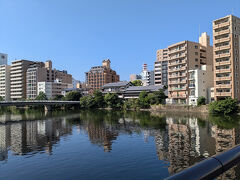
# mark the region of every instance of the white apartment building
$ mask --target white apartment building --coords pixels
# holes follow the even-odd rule
[[[49,100],[50,99],[52,98],[52,82],[38,82],[37,89],[38,87],[37,93],[39,94],[41,92],[45,93],[45,94]]]
[[[26,98],[26,73],[28,66],[34,63],[33,61],[23,60],[17,60],[12,62],[10,74],[10,87],[11,91],[10,96],[12,100],[16,100]]]
[[[59,80],[57,79],[56,81],[52,82],[38,82],[37,88],[39,89],[37,91],[39,95],[40,92],[44,92],[46,95],[48,99],[50,99],[54,98],[58,95],[62,95],[62,91],[65,89],[67,89],[69,84],[63,83]]]
[[[7,65],[8,57],[8,55],[3,53],[0,53],[0,65]]]
[[[0,65],[0,95],[5,101],[9,101],[10,99],[10,70],[11,66],[7,65]]]
[[[202,96],[206,98],[207,103],[209,103],[211,98],[211,93],[209,93],[211,89],[213,86],[213,71],[212,66],[202,65],[200,69],[190,70],[189,71],[189,91],[190,89],[189,97],[189,101],[188,99],[189,105],[197,105],[197,102],[198,98]]]

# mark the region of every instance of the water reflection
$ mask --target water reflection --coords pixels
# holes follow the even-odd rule
[[[101,147],[104,152],[111,152],[113,143],[123,134],[143,134],[144,138],[143,141],[148,142],[150,137],[154,138],[156,153],[159,160],[164,161],[168,164],[168,171],[170,175],[180,171],[207,157],[217,154],[239,144],[240,138],[239,117],[227,117],[223,119],[223,117],[205,116],[189,116],[162,114],[151,114],[148,112],[121,112],[99,111],[92,112],[90,111],[83,111],[79,113],[55,114],[47,115],[40,113],[35,113],[3,114],[0,116],[1,122],[9,122],[5,124],[0,124],[0,161],[7,161],[10,152],[14,155],[33,155],[39,153],[47,153],[51,155],[53,153],[53,146],[57,145],[61,138],[65,136],[71,135],[74,128],[88,136],[90,142],[94,145]],[[239,166],[236,166],[222,175],[219,179],[234,179],[239,177]],[[18,121],[20,120],[35,120],[33,121]],[[16,121],[20,122],[11,122],[11,120]]]

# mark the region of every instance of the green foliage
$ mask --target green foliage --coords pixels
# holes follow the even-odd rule
[[[142,86],[143,85],[141,80],[136,80],[132,81],[133,86]]]
[[[80,98],[80,107],[83,108],[95,108],[96,106],[96,104],[94,98],[90,95],[86,96],[84,96]]]
[[[105,106],[104,98],[102,92],[98,90],[96,90],[95,92],[94,90],[93,97],[95,102],[95,106],[99,108],[101,108]]]
[[[123,107],[123,109],[127,110],[132,109],[134,109],[135,110],[140,108],[139,104],[139,100],[137,99],[129,99],[125,100]]]
[[[58,101],[64,100],[64,96],[62,95],[57,95],[52,99],[55,100],[60,100]]]
[[[240,117],[237,115],[230,116],[226,115],[222,116],[210,115],[209,117],[209,121],[214,124],[218,126],[218,128],[225,129],[232,129],[238,127],[239,127]]]
[[[115,93],[108,93],[104,96],[104,100],[107,106],[107,107],[112,108],[121,108],[123,103],[122,102],[122,101],[119,97],[118,99],[118,95]]]
[[[140,108],[149,108],[150,106],[149,102],[148,93],[146,91],[142,91],[139,95],[139,102]]]
[[[197,106],[206,105],[206,98],[202,96],[198,98],[197,102]]]
[[[63,98],[67,101],[79,101],[82,96],[82,94],[81,93],[76,91],[71,91],[73,92],[69,92],[67,93],[65,98]]]
[[[4,101],[4,99],[1,95],[0,97],[0,101]]]
[[[155,97],[156,95],[157,101],[155,104],[164,104],[165,103],[165,99],[167,98],[163,90],[161,89],[158,91],[154,92]]]
[[[45,93],[41,91],[40,93],[39,91],[39,95],[34,99],[37,100],[48,100],[46,94]]]
[[[238,111],[238,103],[236,99],[227,98],[227,99],[216,101],[215,101],[211,103],[210,104],[209,109],[211,113],[218,114],[228,114],[237,113]]]

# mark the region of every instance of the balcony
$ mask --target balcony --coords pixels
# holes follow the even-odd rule
[[[168,72],[184,71],[187,69],[185,65],[184,67],[178,68],[174,68],[170,69],[169,67]]]
[[[219,54],[214,56],[216,60],[216,58],[221,58],[230,57],[231,55],[231,53],[222,53],[224,54]]]
[[[168,51],[168,54],[172,54],[177,53],[183,51],[187,50],[186,49],[186,47],[181,47],[183,48],[176,48],[178,49],[174,48],[173,50]]]
[[[228,61],[216,62],[215,61],[215,66],[228,65],[232,64],[231,63],[231,61],[229,59]]]
[[[172,62],[170,63],[169,61],[168,66],[173,66],[182,64],[186,64],[186,60],[182,60],[181,62]]]
[[[226,73],[231,72],[231,68],[227,69],[219,69],[215,70],[215,73]]]
[[[226,30],[222,30],[218,32],[214,32],[214,36],[222,35],[225,34],[229,34],[230,32],[230,30],[228,29]]]
[[[189,84],[189,88],[195,88],[195,84]]]
[[[167,90],[172,91],[186,91],[188,89],[185,87],[180,88],[172,87],[174,88],[170,88]]]
[[[216,91],[215,96],[225,96],[223,97],[228,96],[232,96],[232,93],[230,92],[217,92]]]
[[[186,55],[186,53],[182,53],[179,57],[179,54],[178,56],[174,55],[169,58],[171,60],[182,58],[184,58]]]
[[[232,80],[232,78],[230,77],[216,77],[215,81],[219,81]]]
[[[213,25],[213,29],[216,30],[214,29],[221,28],[227,26],[231,25],[230,24],[230,22],[228,21],[226,22],[215,25]]]
[[[172,95],[169,95],[169,98],[186,98],[188,96],[185,94],[176,94]]]
[[[225,37],[227,38],[222,38],[215,40],[214,38],[214,44],[226,42],[229,42],[230,41],[230,37]]]
[[[214,51],[226,50],[231,48],[231,46],[229,45],[225,45],[225,46],[216,47],[215,46]]]
[[[230,89],[232,88],[232,85],[230,84],[218,84],[220,85],[215,85],[216,88],[223,89],[225,88]]]

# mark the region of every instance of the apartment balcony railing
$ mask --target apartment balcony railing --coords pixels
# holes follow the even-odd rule
[[[169,61],[168,66],[173,66],[182,64],[186,64],[186,60],[183,60],[179,62],[170,62]]]
[[[186,56],[186,53],[182,53],[182,54],[177,56],[175,55],[172,56],[168,59],[172,60],[176,59],[183,58]]]
[[[226,73],[231,72],[231,68],[227,69],[219,69],[215,70],[215,73]]]
[[[213,25],[213,29],[221,28],[227,26],[231,25],[230,24],[229,20],[228,22],[222,23],[215,25]]]
[[[187,98],[187,95],[185,94],[179,94],[175,95],[176,94],[172,95],[169,95],[169,98]]]
[[[231,48],[231,46],[229,45],[224,45],[226,46],[222,46],[216,47],[215,46],[214,51],[226,50]]]
[[[220,85],[216,85],[215,87],[221,89],[228,88],[226,89],[231,89],[232,87],[232,85],[230,84],[218,84]]]
[[[225,96],[223,97],[228,96],[232,96],[232,93],[230,92],[216,92],[215,95],[218,96]]]
[[[179,68],[169,68],[168,71],[169,72],[184,71],[186,70],[186,66]]]
[[[232,64],[231,63],[231,61],[227,60],[229,61],[216,62],[215,61],[215,66],[228,65]]]
[[[232,80],[232,77],[216,77],[215,81],[221,81],[228,80]]]
[[[189,84],[189,88],[195,88],[195,84]]]
[[[188,82],[185,80],[181,80],[183,81],[176,80],[178,81],[169,81],[169,84],[184,84]]]
[[[214,36],[222,35],[225,34],[229,34],[230,32],[230,30],[228,29],[226,30],[222,30],[218,32],[214,32]]]
[[[177,53],[183,51],[187,50],[186,49],[186,47],[183,47],[179,48],[168,51],[168,54],[172,54]]]
[[[187,89],[187,87],[183,87],[181,88],[170,88],[167,90],[172,91],[186,91]]]
[[[215,40],[214,39],[214,44],[226,42],[230,41],[230,37],[225,37],[227,38],[222,38]]]
[[[219,58],[230,57],[231,55],[231,53],[222,53],[224,54],[220,54],[216,55],[215,53],[215,58]]]

